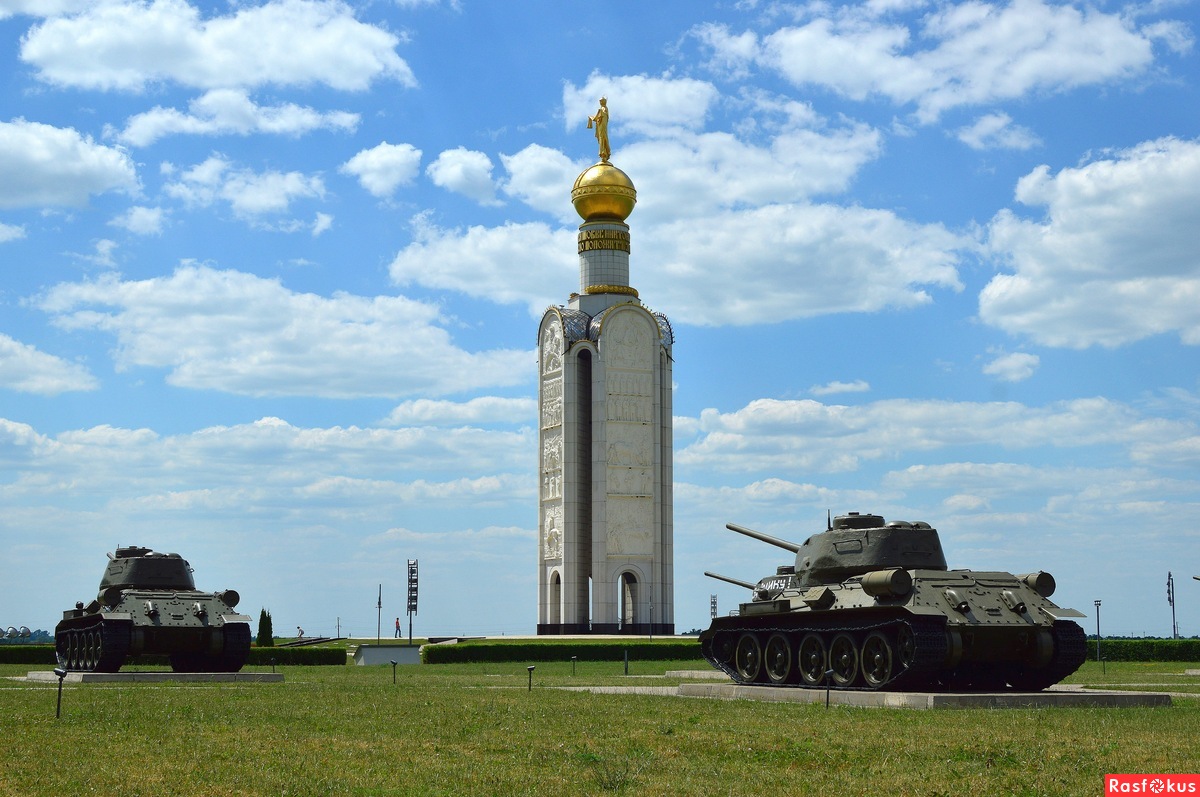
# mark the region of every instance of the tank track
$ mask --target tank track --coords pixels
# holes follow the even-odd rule
[[[716,624],[700,636],[702,653],[709,662],[729,675],[736,683],[822,689],[910,691],[921,690],[994,690],[1041,691],[1073,673],[1086,659],[1086,633],[1074,622],[1057,620],[1050,630],[1053,650],[1047,663],[1037,668],[1014,662],[990,663],[974,662],[956,669],[945,669],[950,644],[944,619],[910,616],[852,628],[842,625],[811,623],[804,626],[779,627],[777,618],[764,618],[768,622],[733,624],[720,627]],[[777,636],[789,643],[792,664],[788,662]],[[823,651],[806,641],[814,635],[823,640]],[[817,657],[805,660],[806,651],[817,651]],[[747,634],[758,643],[746,641]]]
[[[1045,667],[1038,669],[1024,669],[1012,674],[1008,681],[1014,689],[1025,691],[1040,691],[1062,680],[1076,671],[1086,659],[1086,634],[1077,623],[1066,620],[1057,620],[1051,630],[1054,646],[1054,651],[1050,661]]]
[[[173,671],[186,673],[205,672],[238,672],[247,661],[251,644],[251,636],[248,624],[242,623],[229,623],[220,628],[223,639],[223,646],[220,654],[209,654],[193,652],[177,652],[170,654],[169,660]]]
[[[79,625],[56,629],[55,637],[56,655],[59,665],[70,671],[112,673],[118,672],[127,657],[131,642],[131,625],[126,621],[112,621],[98,615]]]
[[[704,658],[738,683],[834,690],[888,690],[895,691],[923,689],[934,683],[946,657],[948,648],[944,618],[908,616],[852,627],[818,620],[801,626],[779,626],[777,618],[764,618],[760,623],[709,628],[700,638]]]

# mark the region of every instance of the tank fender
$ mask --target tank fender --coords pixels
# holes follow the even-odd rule
[[[251,621],[250,617],[246,615],[236,614],[225,614],[220,616],[223,624],[229,624],[242,623],[249,625]]]

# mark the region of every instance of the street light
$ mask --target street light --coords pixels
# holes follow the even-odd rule
[[[1097,660],[1100,661],[1100,644],[1101,640],[1100,627],[1100,614],[1101,600],[1098,599],[1094,601],[1096,612],[1097,642]]]
[[[528,691],[532,691],[532,676],[535,669],[535,665],[528,665],[527,669],[529,676],[529,684]]]
[[[56,710],[56,719],[59,719],[61,714],[61,699],[62,695],[63,681],[67,673],[66,669],[62,667],[56,667],[53,671],[55,675],[59,678],[58,692]]]

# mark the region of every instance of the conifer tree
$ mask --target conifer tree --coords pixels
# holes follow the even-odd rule
[[[270,613],[263,607],[260,614],[256,644],[259,647],[274,647],[272,620]]]

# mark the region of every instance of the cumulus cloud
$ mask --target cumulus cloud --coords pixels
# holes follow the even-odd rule
[[[1044,407],[1032,407],[1013,402],[965,402],[889,399],[856,406],[825,404],[818,401],[758,399],[729,414],[710,409],[701,413],[697,439],[678,452],[676,465],[683,467],[772,472],[782,475],[800,472],[834,473],[858,470],[864,463],[932,451],[988,445],[1008,449],[1026,449],[1047,446],[1068,448],[1101,445],[1125,446],[1130,452],[1136,446],[1197,437],[1197,428],[1185,421],[1170,421],[1145,417],[1127,405],[1101,398],[1057,402]]]
[[[52,396],[65,392],[94,390],[99,387],[98,381],[84,367],[38,350],[32,346],[21,343],[0,332],[0,384],[10,390]]]
[[[973,149],[979,150],[1000,149],[1010,149],[1021,150],[1030,149],[1041,144],[1040,139],[1029,129],[1019,125],[1014,125],[1010,116],[1004,113],[994,113],[980,117],[971,125],[959,129],[955,134],[958,139]]]
[[[1114,347],[1154,335],[1175,332],[1185,344],[1200,345],[1200,260],[1195,243],[1195,230],[1200,229],[1200,142],[1165,138],[1113,153],[1092,162],[1052,174],[1047,166],[1039,167],[1019,180],[1015,198],[1024,205],[1046,209],[1041,220],[1025,220],[1007,208],[996,215],[988,227],[988,247],[1007,273],[996,275],[979,295],[980,316],[986,323],[1050,346],[1081,348],[1096,345]]]
[[[325,190],[322,178],[293,171],[285,173],[272,171],[258,173],[237,167],[223,156],[214,155],[179,175],[179,179],[164,186],[165,193],[194,207],[206,207],[218,201],[227,202],[236,215],[243,218],[251,218],[266,214],[287,213],[293,200],[303,198],[322,198]]]
[[[361,118],[358,114],[341,111],[323,112],[291,103],[272,106],[259,106],[242,89],[214,89],[191,101],[187,114],[177,109],[158,106],[129,118],[123,130],[113,133],[118,141],[138,147],[147,146],[164,137],[175,134],[212,135],[264,133],[296,136],[318,129],[355,131]]]
[[[1181,47],[1179,27],[1157,23],[1137,29],[1126,16],[1032,0],[1014,0],[1004,5],[978,2],[940,7],[909,26],[870,6],[813,7],[814,19],[759,35],[710,24],[696,28],[693,35],[711,52],[710,67],[737,77],[755,65],[777,72],[796,86],[821,86],[856,100],[882,95],[898,105],[912,105],[922,123],[935,122],[947,109],[1021,98],[1035,92],[1057,92],[1081,86],[1110,84],[1146,73],[1153,61],[1153,44],[1160,39],[1176,50]]]
[[[83,135],[71,128],[59,128],[18,118],[11,122],[0,122],[0,208],[63,206],[84,206],[91,195],[113,191],[134,192],[138,184],[135,167],[127,154],[120,150],[95,143],[91,137]]]
[[[418,174],[422,152],[409,144],[390,144],[385,141],[374,147],[362,150],[339,168],[339,172],[357,177],[361,185],[374,196],[381,198],[389,198],[400,186],[411,184]]]
[[[528,380],[532,352],[503,350],[472,353],[455,346],[435,306],[399,297],[362,297],[339,293],[329,297],[291,292],[279,282],[239,272],[184,265],[168,276],[126,281],[111,273],[93,281],[60,284],[46,292],[37,303],[60,328],[106,332],[117,340],[113,355],[120,370],[143,367],[168,369],[167,381],[176,386],[258,396],[395,397],[421,393],[439,395],[494,386],[516,385]]]
[[[556,286],[569,285],[578,278],[578,262],[574,255],[575,234],[569,230],[555,230],[542,223],[510,223],[494,228],[475,226],[464,229],[440,229],[422,215],[413,220],[413,242],[397,253],[388,270],[393,282],[401,286],[415,283],[427,287],[452,290],[501,303],[524,303],[535,318],[549,305],[559,302],[561,292]]]
[[[1037,355],[1020,352],[1000,354],[985,365],[982,370],[984,374],[995,377],[1004,382],[1019,382],[1030,378],[1036,370],[1040,363],[1040,359]]]
[[[0,243],[6,242],[19,239],[25,237],[25,230],[23,226],[17,226],[0,223]]]
[[[426,172],[435,185],[464,195],[483,205],[495,206],[501,204],[495,197],[495,188],[492,178],[493,164],[485,153],[459,147],[441,152],[436,160],[427,167]]]
[[[162,208],[155,207],[133,206],[124,213],[116,217],[109,222],[110,225],[120,227],[139,235],[156,235],[161,234],[166,213]]]
[[[501,155],[501,161],[509,175],[503,186],[504,192],[519,199],[535,209],[545,212],[565,222],[578,218],[570,202],[569,187],[587,164],[574,162],[559,151],[536,144],[532,144],[512,155]]]
[[[588,117],[596,114],[599,96],[606,96],[612,130],[626,130],[646,135],[655,135],[681,128],[695,131],[702,127],[712,107],[719,99],[719,91],[710,83],[690,78],[654,77],[643,75],[627,75],[613,76],[594,71],[582,87],[568,81],[563,86],[564,119],[567,129],[586,126]]]
[[[505,398],[493,396],[482,396],[463,402],[456,402],[443,400],[417,399],[404,402],[393,409],[384,423],[389,426],[415,425],[420,426],[437,426],[484,425],[493,423],[528,424],[536,421],[537,403],[534,398]]]
[[[816,385],[810,388],[809,392],[813,395],[820,396],[841,394],[844,393],[854,393],[867,392],[871,389],[869,383],[864,380],[856,380],[852,382],[833,381],[824,385]]]
[[[21,59],[34,67],[39,79],[60,85],[103,90],[141,91],[154,84],[170,82],[202,89],[246,87],[323,85],[342,90],[364,91],[376,79],[392,79],[409,86],[417,84],[409,66],[394,52],[401,40],[386,29],[356,21],[352,7],[338,0],[276,0],[260,5],[237,8],[232,14],[201,19],[201,12],[183,0],[153,0],[149,2],[117,2],[94,4],[75,16],[51,18],[33,27],[22,40]]]

